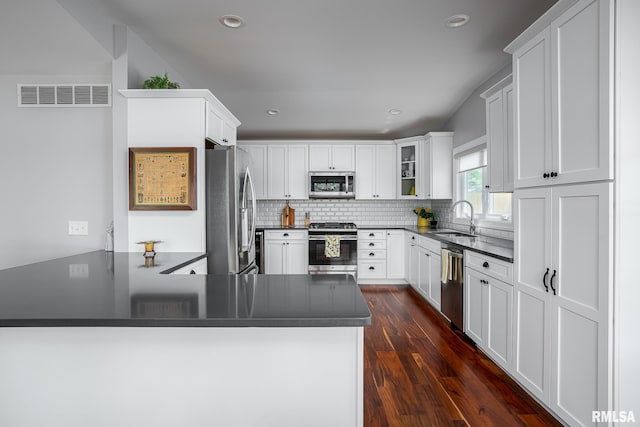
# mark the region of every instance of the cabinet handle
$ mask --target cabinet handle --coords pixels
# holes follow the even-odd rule
[[[545,289],[546,293],[547,292],[549,291],[548,286],[546,283],[546,280],[549,273],[549,268],[547,268],[545,273],[543,277],[543,285]]]
[[[374,247],[375,245],[375,243],[371,242],[373,243],[369,243],[369,247]]]
[[[558,176],[558,173],[556,172],[551,172],[550,176],[553,178]]]
[[[371,266],[370,265],[369,270],[375,270],[375,267]]]
[[[489,263],[486,261],[481,265],[485,268],[489,268]]]
[[[284,233],[283,236],[284,237],[289,237],[289,234],[288,233]]]
[[[428,253],[424,254],[428,257],[430,257],[430,254]]]
[[[370,237],[375,237],[375,234],[374,233],[370,233],[369,236]]]
[[[553,281],[556,275],[556,270],[554,270],[550,280],[550,286],[553,292],[553,295],[556,295],[556,290],[553,285]]]
[[[412,236],[412,240],[415,240],[415,236]]]
[[[489,185],[485,185],[485,188],[488,189],[491,187]]]
[[[197,273],[192,269],[189,274],[194,275]]]
[[[543,174],[543,178],[545,178],[545,179],[550,177],[550,174],[546,172],[544,173]]]
[[[372,252],[368,255],[372,257],[376,255]]]

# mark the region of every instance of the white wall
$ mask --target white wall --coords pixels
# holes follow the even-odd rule
[[[480,94],[508,75],[512,73],[512,65],[509,64],[490,77],[482,84],[477,88],[473,92],[447,121],[441,130],[455,132],[454,137],[453,146],[456,147],[465,143],[476,139],[486,134],[486,113],[485,100],[480,97]]]
[[[17,83],[111,83],[111,57],[57,2],[50,0],[0,1],[0,269],[103,248],[105,243],[105,230],[111,219],[111,107],[86,108],[78,107],[17,108]],[[89,222],[89,236],[67,236],[68,220],[84,220]]]
[[[106,228],[111,219],[111,108],[17,108],[17,83],[109,83],[110,76],[50,76],[5,75],[0,77],[0,269],[104,248]],[[68,220],[83,220],[89,222],[89,236],[67,236],[67,224]]]

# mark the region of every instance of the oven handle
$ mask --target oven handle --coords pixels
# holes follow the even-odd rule
[[[347,236],[337,235],[340,236],[340,240],[357,241],[357,236]],[[324,241],[326,237],[322,236],[309,236],[309,240],[320,241],[320,240]]]

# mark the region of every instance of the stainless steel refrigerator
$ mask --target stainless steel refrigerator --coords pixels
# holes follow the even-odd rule
[[[208,274],[256,274],[255,247],[256,208],[255,192],[252,179],[249,154],[240,148],[233,146],[228,147],[216,145],[205,150],[206,168],[206,239],[208,258]]]

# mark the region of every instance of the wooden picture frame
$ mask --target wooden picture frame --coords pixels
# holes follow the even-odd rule
[[[129,147],[129,210],[193,210],[197,209],[196,184],[196,147]]]

